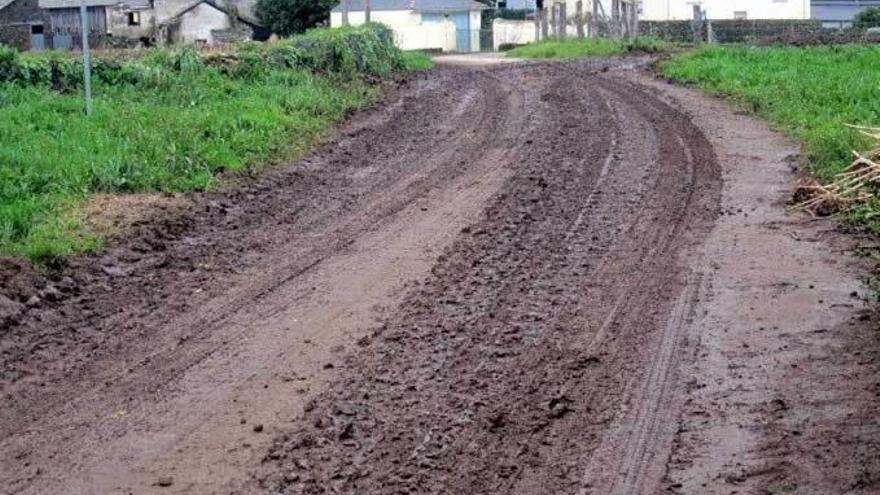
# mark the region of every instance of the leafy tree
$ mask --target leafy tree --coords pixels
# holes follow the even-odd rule
[[[861,11],[856,16],[853,23],[853,27],[860,29],[866,29],[872,27],[880,27],[880,7],[872,7]]]
[[[257,0],[255,13],[261,22],[273,32],[285,36],[303,32],[308,29],[319,25],[328,21],[331,9],[337,4],[339,0]]]

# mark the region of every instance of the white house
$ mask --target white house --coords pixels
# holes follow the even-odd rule
[[[698,4],[706,13],[708,18],[714,20],[743,19],[784,19],[803,20],[810,19],[811,1],[807,0],[643,0],[640,19],[651,21],[688,20],[693,18],[693,5]]]
[[[480,51],[480,32],[483,10],[487,9],[487,5],[471,0],[370,0],[370,21],[385,24],[394,31],[397,46],[404,50],[422,49],[465,52]],[[331,26],[358,25],[365,22],[365,0],[343,0],[331,12]]]

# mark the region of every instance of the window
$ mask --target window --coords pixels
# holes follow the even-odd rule
[[[141,23],[140,12],[134,11],[128,13],[128,25],[131,26],[140,26]]]
[[[41,24],[37,25],[32,25],[31,28],[31,34],[37,35],[44,34],[44,26]]]
[[[737,20],[746,20],[747,18],[747,12],[745,11],[735,11],[734,14],[734,19]]]

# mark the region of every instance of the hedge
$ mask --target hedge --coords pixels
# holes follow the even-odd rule
[[[249,77],[266,69],[304,69],[315,73],[348,80],[364,76],[384,76],[403,67],[402,53],[395,47],[391,30],[379,23],[362,26],[335,30],[319,29],[273,43],[261,43],[251,42],[235,46],[229,53],[202,54],[190,47],[148,50],[142,57],[127,60],[108,56],[96,57],[93,62],[93,78],[100,82],[113,85],[134,84],[158,84],[169,71],[180,72],[194,70],[203,65],[219,65],[227,74],[237,77]],[[25,85],[48,86],[62,92],[75,90],[83,84],[83,69],[81,60],[69,53],[55,52],[22,55],[11,47],[0,46],[0,83],[11,82]]]

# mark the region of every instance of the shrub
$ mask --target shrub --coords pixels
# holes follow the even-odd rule
[[[257,0],[255,12],[264,25],[272,31],[281,35],[287,36],[304,32],[308,29],[313,28],[328,21],[330,14],[330,10],[339,2],[335,0]]]
[[[856,15],[853,22],[853,27],[859,29],[865,29],[873,27],[880,27],[880,7],[872,7],[863,10]]]
[[[219,66],[226,75],[250,79],[270,69],[302,69],[344,80],[351,80],[364,76],[385,76],[404,67],[404,60],[400,51],[394,46],[393,31],[379,23],[354,28],[334,29],[318,29],[274,43],[244,43],[229,53],[202,55],[191,47],[172,49],[152,49],[139,59],[121,60],[110,57],[96,57],[93,62],[93,79],[97,82],[113,86],[132,84],[156,86],[169,77],[181,73],[197,73],[206,65]],[[83,67],[80,59],[70,54],[54,52],[22,56],[14,49],[0,46],[0,83],[13,82],[26,85],[49,86],[60,92],[71,92],[81,87],[83,80]]]
[[[5,81],[16,80],[19,76],[20,59],[18,51],[14,48],[3,45],[0,45],[0,82]]]

